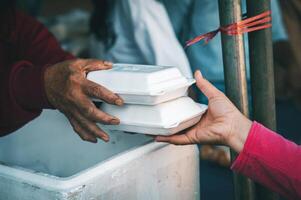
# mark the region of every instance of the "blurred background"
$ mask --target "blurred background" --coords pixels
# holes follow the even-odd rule
[[[87,48],[88,50],[89,28],[89,19],[92,12],[92,5],[91,1],[75,0],[70,3],[70,1],[64,0],[19,0],[18,3],[19,8],[29,14],[37,18],[48,27],[50,31],[54,34],[61,44],[64,49],[72,53],[77,56],[82,57],[88,57]]]

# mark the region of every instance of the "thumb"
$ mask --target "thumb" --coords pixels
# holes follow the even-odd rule
[[[204,94],[208,99],[211,99],[222,94],[219,90],[208,81],[205,79],[203,77],[200,71],[198,69],[195,73],[196,84],[197,86]]]
[[[100,70],[104,70],[111,69],[113,65],[114,64],[108,61],[104,61],[95,59],[88,59],[87,61],[86,59],[85,67],[84,67],[86,72],[88,72]]]

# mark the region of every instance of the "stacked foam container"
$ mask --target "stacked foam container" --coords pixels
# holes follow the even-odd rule
[[[124,100],[125,105],[121,107],[104,103],[102,104],[101,109],[106,112],[120,119],[120,125],[108,125],[107,128],[113,130],[117,130],[154,135],[169,135],[177,133],[197,123],[207,109],[206,105],[195,103],[191,98],[187,97],[187,91],[190,85],[194,84],[195,80],[184,77],[176,67],[168,67],[145,65],[121,64],[114,64],[112,69],[108,70],[98,71],[89,73],[87,77],[88,79],[105,87],[117,94]]]

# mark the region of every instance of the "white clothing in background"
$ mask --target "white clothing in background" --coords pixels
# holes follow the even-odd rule
[[[192,76],[191,68],[188,60],[183,48],[179,42],[176,36],[166,10],[162,3],[155,0],[117,0],[113,12],[113,18],[114,30],[117,37],[114,45],[109,50],[105,50],[104,45],[93,37],[91,43],[91,56],[96,58],[110,60],[114,62],[140,64],[150,64],[166,66],[177,66],[185,76],[191,78]]]

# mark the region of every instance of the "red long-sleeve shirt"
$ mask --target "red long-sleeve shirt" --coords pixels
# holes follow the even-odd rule
[[[43,25],[34,19],[19,12],[15,12],[14,17],[6,20],[13,20],[13,28],[10,33],[8,40],[0,39],[0,136],[5,135],[19,128],[39,115],[43,108],[49,108],[50,106],[45,95],[43,78],[45,69],[49,66],[62,61],[73,58],[72,55],[62,50],[55,38]]]
[[[301,147],[292,142],[289,141],[258,123],[254,122],[250,131],[243,150],[232,165],[233,170],[246,176],[266,186],[279,194],[280,194],[288,199],[301,199]]]

